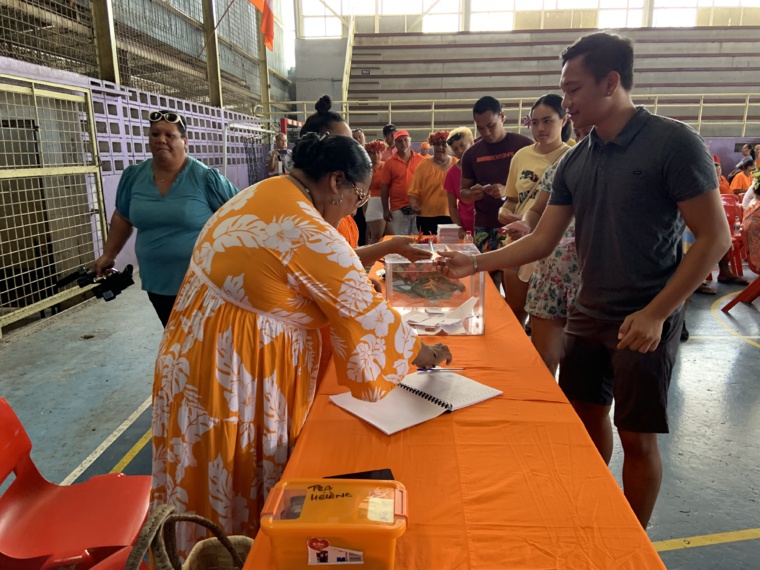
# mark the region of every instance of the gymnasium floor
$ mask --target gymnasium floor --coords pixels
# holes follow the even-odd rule
[[[760,445],[760,298],[752,306],[738,304],[727,317],[718,309],[740,288],[719,283],[715,296],[694,295],[686,316],[691,339],[682,344],[670,391],[671,434],[660,438],[665,473],[662,490],[648,531],[668,568],[696,570],[760,568]],[[138,282],[112,302],[92,301],[8,334],[0,342],[0,395],[8,399],[25,425],[34,445],[32,456],[43,474],[52,481],[69,483],[113,470],[137,475],[150,473],[150,404],[153,364],[162,328]],[[621,452],[618,442],[610,469],[620,480]]]

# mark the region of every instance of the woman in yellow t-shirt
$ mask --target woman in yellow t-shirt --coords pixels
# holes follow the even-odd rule
[[[448,196],[444,186],[444,182],[448,171],[458,160],[450,155],[446,141],[450,131],[439,131],[428,136],[428,142],[434,150],[433,157],[420,163],[415,172],[408,192],[410,205],[416,216],[418,230],[425,235],[436,234],[438,225],[452,223],[449,211]]]

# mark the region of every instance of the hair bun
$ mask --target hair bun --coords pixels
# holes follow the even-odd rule
[[[319,159],[322,151],[321,146],[321,138],[317,133],[309,132],[299,139],[293,150],[293,160],[298,163],[305,162],[311,162]]]
[[[332,108],[332,103],[331,99],[329,95],[324,95],[316,102],[315,107],[317,113],[322,114],[327,113]]]

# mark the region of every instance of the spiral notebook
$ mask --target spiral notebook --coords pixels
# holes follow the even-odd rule
[[[486,400],[502,394],[501,391],[490,387],[458,374],[437,369],[433,371],[421,371],[407,375],[399,385],[381,400],[377,402],[370,402],[354,398],[349,392],[330,396],[331,401],[343,409],[369,423],[387,435],[390,435],[434,418],[444,413],[454,411]]]

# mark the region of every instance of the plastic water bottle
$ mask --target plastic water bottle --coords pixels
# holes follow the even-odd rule
[[[473,235],[471,231],[467,231],[463,239],[463,243],[472,243],[474,242],[473,237]]]

